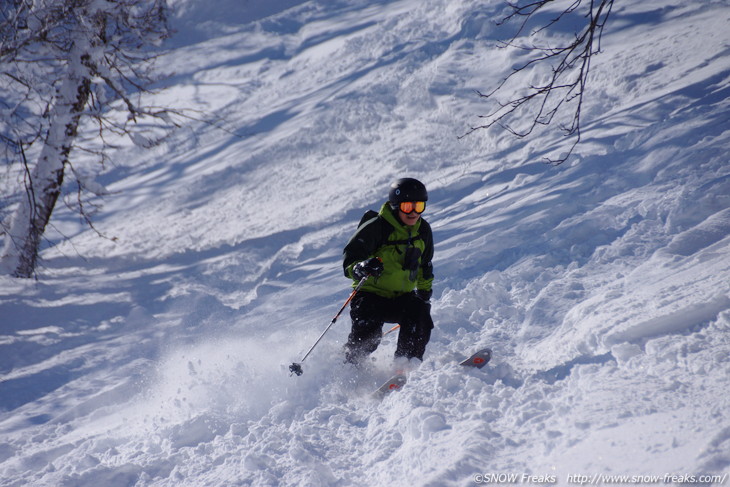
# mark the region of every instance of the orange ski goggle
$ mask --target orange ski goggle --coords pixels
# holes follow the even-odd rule
[[[424,201],[419,201],[413,202],[408,201],[399,203],[399,209],[404,213],[409,214],[415,211],[416,213],[420,214],[425,210],[426,202]]]

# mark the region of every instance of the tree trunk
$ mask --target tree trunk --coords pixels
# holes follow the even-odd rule
[[[47,136],[37,163],[30,174],[26,174],[26,192],[12,218],[0,261],[0,271],[18,277],[31,277],[34,273],[43,234],[51,216],[61,191],[65,170],[82,113],[90,97],[91,83],[83,63],[87,56],[74,47],[68,65],[68,76],[58,91]]]

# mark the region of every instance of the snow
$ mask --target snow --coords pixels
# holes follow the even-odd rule
[[[164,69],[173,74],[156,101],[215,114],[214,125],[192,120],[152,148],[147,142],[160,136],[152,129],[120,144],[94,186],[105,189],[102,209],[94,218],[102,239],[63,206],[55,213],[38,280],[0,279],[0,485],[147,486],[213,485],[298,486],[467,486],[516,474],[516,483],[569,485],[587,479],[606,484],[623,474],[625,483],[678,484],[692,476],[717,475],[714,485],[726,485],[730,467],[730,189],[728,93],[730,67],[727,2],[642,1],[616,4],[594,64],[584,114],[584,139],[568,162],[555,168],[542,161],[567,142],[553,131],[520,141],[496,130],[460,138],[484,111],[474,91],[492,88],[519,59],[516,52],[494,49],[503,32],[494,25],[504,5],[466,0],[202,2],[180,0]],[[304,376],[290,378],[287,367],[312,345],[351,291],[340,269],[341,251],[364,210],[380,206],[393,179],[406,175],[420,178],[429,188],[428,218],[436,241],[433,314],[436,326],[423,363],[410,373],[408,386],[378,402],[368,395],[389,374],[395,339],[387,336],[368,367],[358,372],[343,366],[341,348],[350,328],[346,312],[303,364]],[[485,345],[494,349],[493,361],[483,370],[462,370],[456,362]]]

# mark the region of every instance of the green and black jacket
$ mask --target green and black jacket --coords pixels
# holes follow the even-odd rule
[[[373,257],[378,257],[383,261],[384,270],[379,278],[372,277],[366,281],[361,289],[388,298],[396,297],[415,290],[431,291],[433,279],[432,260],[434,251],[431,227],[422,217],[412,226],[403,225],[387,202],[381,208],[379,213],[366,214],[356,232],[344,248],[343,257],[344,275],[354,280],[353,287],[357,285],[352,273],[353,265]]]

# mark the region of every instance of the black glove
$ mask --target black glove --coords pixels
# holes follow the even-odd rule
[[[416,296],[425,302],[429,302],[433,292],[432,290],[420,290],[420,289],[415,291]]]
[[[381,275],[384,269],[383,262],[378,258],[374,257],[367,260],[360,262],[354,266],[352,272],[354,277],[359,280],[363,279],[364,277],[371,276],[377,277]]]

